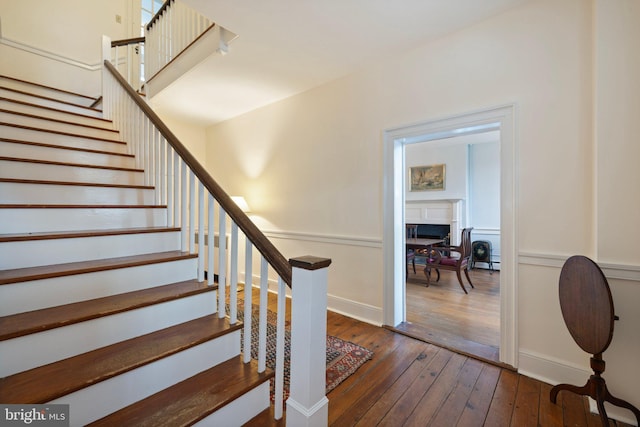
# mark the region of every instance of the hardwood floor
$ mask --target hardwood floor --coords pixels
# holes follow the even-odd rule
[[[460,287],[455,273],[450,271],[442,271],[440,281],[431,283],[429,287],[425,287],[426,279],[421,267],[417,264],[415,273],[410,269],[406,284],[407,302],[407,321],[395,328],[397,331],[422,340],[489,361],[498,362],[499,358],[500,323],[500,303],[499,292],[500,272],[496,271],[492,273],[488,270],[475,269],[469,272],[475,288],[470,288],[465,278],[463,279],[469,294],[465,294]]]
[[[549,395],[551,386],[500,367],[421,341],[332,312],[327,313],[327,329],[330,334],[366,347],[374,351],[374,357],[327,395],[329,402],[329,426],[434,426],[438,427],[461,426],[512,426],[516,427],[537,426],[549,427],[560,426],[600,426],[599,418],[589,412],[587,399],[570,393],[561,392],[555,405],[550,402]],[[285,426],[284,420],[276,422],[267,411],[249,422],[247,426]],[[627,424],[611,421],[611,426],[627,427]],[[270,309],[275,309],[275,304],[271,304]]]

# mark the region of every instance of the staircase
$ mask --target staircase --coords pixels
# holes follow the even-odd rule
[[[231,324],[227,317],[220,318],[216,301],[217,286],[198,281],[198,255],[181,251],[181,229],[167,225],[167,206],[155,204],[154,188],[145,184],[144,175],[114,126],[94,107],[97,100],[0,75],[0,403],[62,403],[70,405],[70,425],[189,425],[200,421],[204,425],[239,426],[269,407],[269,381],[274,374],[269,370],[259,373],[256,361],[244,363],[240,355],[240,323]]]

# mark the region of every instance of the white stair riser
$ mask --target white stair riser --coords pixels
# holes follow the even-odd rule
[[[124,268],[22,282],[0,286],[0,316],[6,316],[22,312],[30,311],[119,294],[189,280],[195,279],[197,275],[197,258]]]
[[[102,118],[102,112],[98,110],[87,108],[50,99],[45,99],[27,94],[17,93],[0,87],[0,97],[4,97],[34,104],[46,107],[58,109],[74,113],[88,116]]]
[[[25,129],[4,125],[0,125],[0,135],[5,138],[36,142],[67,147],[72,147],[119,153],[128,153],[128,148],[126,144],[95,139],[57,134],[44,131]]]
[[[246,423],[261,412],[269,407],[270,403],[270,397],[269,380],[258,386],[202,420],[192,425],[199,427],[235,427]]]
[[[15,158],[52,161],[115,167],[132,168],[136,168],[135,157],[113,154],[96,153],[56,147],[44,147],[18,143],[9,142],[0,140],[0,155]]]
[[[34,203],[49,204],[111,204],[115,203],[132,205],[137,204],[143,204],[150,205],[155,203],[155,190],[149,189],[81,186],[75,186],[48,184],[14,183],[8,182],[0,182],[0,192],[3,203],[18,204]]]
[[[0,178],[28,179],[45,180],[54,180],[66,182],[89,183],[107,183],[121,185],[144,185],[144,173],[137,171],[84,167],[63,165],[36,163],[6,160],[0,160]]]
[[[138,255],[156,252],[162,252],[180,250],[180,232],[160,232],[156,233],[148,233],[106,236],[98,236],[64,239],[55,239],[9,242],[0,243],[0,269],[13,269],[93,260]]]
[[[2,109],[24,113],[48,118],[55,119],[77,123],[105,129],[113,129],[113,122],[99,118],[71,113],[61,110],[42,107],[37,105],[15,102],[11,99],[0,99],[0,109]]]
[[[167,226],[167,213],[165,208],[1,208],[0,213],[0,234],[70,231],[161,226]]]
[[[32,117],[0,111],[0,122],[4,122],[42,129],[71,133],[81,135],[101,138],[119,140],[119,133],[111,130],[103,129],[96,129],[96,128],[53,121],[45,118]]]
[[[2,77],[0,77],[0,84],[1,86],[37,95],[60,100],[84,106],[89,106],[96,100],[87,97],[61,91],[24,82]]]
[[[20,337],[0,342],[0,353],[4,357],[0,365],[0,378],[90,351],[201,317],[215,313],[215,294],[211,292],[192,296],[95,319]]]
[[[69,404],[73,409],[71,413],[70,425],[74,426],[85,425],[175,384],[223,362],[239,354],[240,333],[237,331],[212,340],[105,381],[96,384],[50,402],[54,404]]]

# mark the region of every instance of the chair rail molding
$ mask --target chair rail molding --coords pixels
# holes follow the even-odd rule
[[[561,268],[566,260],[574,254],[558,254],[531,252],[520,252],[518,255],[519,264],[528,265]],[[632,281],[640,283],[640,265],[632,265],[601,262],[595,260],[603,271],[607,279],[615,279]]]
[[[63,63],[76,67],[91,71],[97,71],[101,69],[103,63],[99,62],[94,64],[90,64],[82,61],[66,57],[53,52],[29,45],[25,43],[7,38],[0,35],[0,44],[13,48]]]

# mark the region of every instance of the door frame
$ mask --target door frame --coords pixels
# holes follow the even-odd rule
[[[404,278],[405,264],[404,233],[406,172],[404,151],[406,144],[440,139],[500,129],[500,158],[501,176],[500,180],[501,244],[500,301],[500,362],[518,368],[518,333],[517,304],[518,298],[517,273],[517,196],[518,182],[516,126],[516,106],[511,104],[389,129],[384,131],[383,184],[383,324],[395,327],[406,319],[406,296]]]

